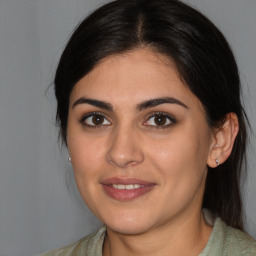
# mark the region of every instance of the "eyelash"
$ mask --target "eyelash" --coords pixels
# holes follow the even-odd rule
[[[97,129],[101,128],[104,126],[108,126],[111,124],[111,123],[105,115],[101,113],[97,112],[93,112],[83,116],[80,120],[80,123],[84,126],[89,127],[87,128]],[[145,122],[143,122],[143,126],[147,122],[152,118],[157,118],[155,117],[159,116],[162,118],[166,118],[168,119],[170,123],[166,125],[167,124],[159,125],[145,125],[148,126],[151,128],[158,129],[164,129],[168,128],[174,124],[176,123],[176,119],[172,116],[166,113],[162,112],[154,112],[147,118]],[[88,118],[96,116],[106,119],[110,124],[108,125],[105,124],[93,125],[88,124],[85,122]]]
[[[85,122],[88,118],[96,116],[103,118],[109,122],[110,123],[111,123],[105,116],[104,114],[96,112],[91,112],[93,113],[90,113],[86,115],[85,115],[80,119],[80,123],[84,126],[89,127],[87,128],[97,129],[101,128],[103,126],[110,126],[108,125],[100,125],[102,124],[96,125],[92,125],[88,124]]]
[[[147,122],[152,118],[157,118],[155,117],[160,116],[162,118],[166,118],[168,119],[170,123],[166,125],[167,124],[161,125],[148,125],[151,127],[157,129],[164,129],[168,128],[174,124],[176,123],[176,119],[172,116],[171,115],[164,112],[155,112],[151,114],[143,124],[145,124]]]

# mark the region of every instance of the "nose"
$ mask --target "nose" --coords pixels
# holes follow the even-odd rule
[[[126,168],[128,167],[137,165],[143,162],[144,160],[143,148],[138,137],[138,133],[131,128],[122,129],[121,126],[119,129],[115,129],[110,139],[109,145],[110,145],[106,155],[107,161],[107,162],[120,168]]]

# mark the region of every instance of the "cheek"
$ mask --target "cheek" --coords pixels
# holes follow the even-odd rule
[[[101,161],[98,159],[102,158],[103,152],[102,141],[89,134],[84,131],[80,124],[79,125],[73,116],[69,116],[69,120],[67,132],[67,141],[68,149],[70,156],[72,160],[72,165],[74,173],[75,178],[79,189],[80,185],[86,188],[88,184],[87,184],[89,180],[93,180],[95,175],[95,170],[98,166]],[[87,183],[85,187],[83,183]]]
[[[74,175],[75,180],[79,191],[83,199],[89,208],[97,215],[97,209],[95,209],[95,204],[96,206],[98,202],[102,199],[97,197],[99,189],[99,172],[105,171],[106,167],[103,163],[102,159],[104,159],[104,148],[100,142],[94,139],[90,138],[86,138],[80,135],[78,141],[73,136],[72,140],[70,137],[69,151],[72,159],[72,164]]]
[[[166,138],[159,140],[155,142],[151,143],[151,148],[150,146],[144,147],[147,149],[147,153],[154,164],[165,169],[170,169],[175,166],[176,168],[191,159],[192,159],[196,152],[197,151],[195,143],[190,140],[188,140],[188,136],[184,133],[177,133],[172,134]]]
[[[151,162],[155,167],[158,171],[162,172],[163,176],[173,183],[177,184],[182,182],[187,183],[194,179],[198,179],[202,176],[205,171],[207,164],[207,159],[209,147],[208,140],[209,142],[209,134],[206,128],[200,131],[190,126],[190,129],[177,129],[167,138],[150,144],[155,146],[153,147],[148,146],[144,148],[148,149],[147,154]]]
[[[69,151],[72,159],[72,163],[75,175],[90,175],[94,173],[94,170],[99,168],[105,155],[105,148],[101,140],[94,139],[92,138],[79,136],[79,138],[77,139],[73,137],[70,141],[69,146]]]

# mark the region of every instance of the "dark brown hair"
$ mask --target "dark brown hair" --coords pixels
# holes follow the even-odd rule
[[[145,46],[170,58],[176,65],[178,72],[189,88],[199,99],[204,106],[210,128],[218,127],[225,119],[228,113],[233,112],[238,116],[240,128],[231,155],[228,160],[217,168],[209,168],[202,208],[208,208],[212,213],[223,219],[227,224],[243,230],[241,194],[240,196],[240,180],[243,161],[245,156],[246,136],[245,114],[240,99],[240,81],[236,61],[226,40],[220,31],[204,16],[196,10],[177,0],[117,0],[103,6],[94,12],[79,25],[71,37],[61,57],[54,82],[57,101],[57,120],[63,140],[66,142],[69,100],[70,93],[74,85],[103,59],[110,55],[120,53]]]

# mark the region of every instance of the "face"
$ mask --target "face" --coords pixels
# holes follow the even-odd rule
[[[122,54],[108,57],[77,83],[71,92],[68,118],[67,139],[68,148],[72,161],[75,179],[82,198],[95,215],[105,223],[109,229],[126,234],[138,234],[183,221],[189,217],[200,213],[205,181],[207,170],[207,160],[211,149],[212,133],[207,123],[202,105],[197,98],[180,79],[173,64],[162,56],[146,49],[141,49]]]

